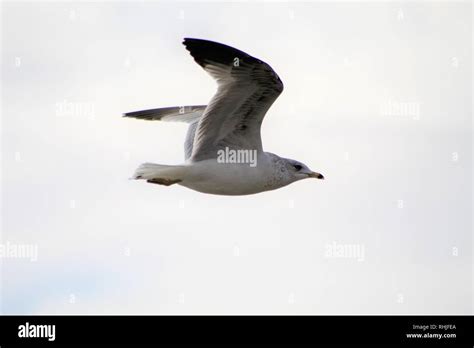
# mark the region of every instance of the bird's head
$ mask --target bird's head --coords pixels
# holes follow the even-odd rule
[[[315,172],[311,170],[304,164],[298,161],[290,159],[285,159],[286,168],[292,179],[295,181],[304,179],[309,178],[324,179],[323,175],[317,172]]]

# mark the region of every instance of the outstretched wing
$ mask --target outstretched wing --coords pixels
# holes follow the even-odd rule
[[[262,145],[260,133],[261,123],[266,112],[283,90],[283,84],[278,76],[268,64],[241,51],[226,45],[206,40],[185,38],[183,43],[191,54],[196,62],[216,80],[218,84],[217,92],[211,100],[198,122],[194,142],[191,160],[196,161],[217,157],[217,151],[226,147],[233,149],[244,149],[262,151]]]
[[[189,124],[184,146],[186,160],[190,158],[193,150],[193,146],[196,128],[197,128],[198,122],[206,107],[206,105],[197,105],[193,106],[182,106],[161,108],[137,111],[126,113],[122,116],[146,120],[157,120],[167,122],[184,122]]]

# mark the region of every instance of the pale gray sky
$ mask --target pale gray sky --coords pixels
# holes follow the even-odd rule
[[[37,246],[37,261],[9,256],[1,257],[1,313],[261,313],[325,314],[472,313],[472,5],[468,2],[443,3],[437,2],[410,3],[380,2],[255,3],[63,2],[14,3],[2,3],[2,117],[1,121],[2,185],[2,246]],[[193,60],[181,44],[183,36],[209,39],[232,45],[269,63],[283,80],[286,89],[265,117],[262,136],[265,150],[302,161],[326,177],[325,182],[305,180],[276,191],[246,197],[223,197],[201,194],[179,186],[165,187],[127,180],[141,162],[181,163],[186,125],[122,119],[121,113],[153,107],[208,103],[216,84]]]

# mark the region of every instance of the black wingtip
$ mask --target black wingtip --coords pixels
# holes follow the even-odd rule
[[[124,113],[123,112],[122,117],[131,118],[137,118],[137,113],[139,116],[140,112],[126,112],[128,113]]]
[[[187,38],[184,38],[182,43],[186,46],[196,44],[201,44],[205,45],[208,44],[212,44],[226,46],[226,45],[219,43],[218,42],[204,39],[195,38],[191,38],[185,37]]]
[[[227,45],[213,41],[193,38],[183,38],[183,44],[197,63],[203,67],[211,62],[228,65],[233,63],[237,57],[241,61],[249,61],[253,60],[257,61],[257,59],[244,52]]]
[[[133,111],[135,112],[130,112],[124,113],[123,112],[122,117],[127,118],[131,118],[146,119],[148,118],[144,117],[144,112],[142,111]]]

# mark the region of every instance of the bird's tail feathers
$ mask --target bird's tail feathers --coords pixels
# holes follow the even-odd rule
[[[132,178],[130,179],[141,180],[147,180],[147,182],[165,185],[169,185],[183,181],[184,170],[185,166],[181,165],[165,165],[150,163],[142,163],[136,170]]]

